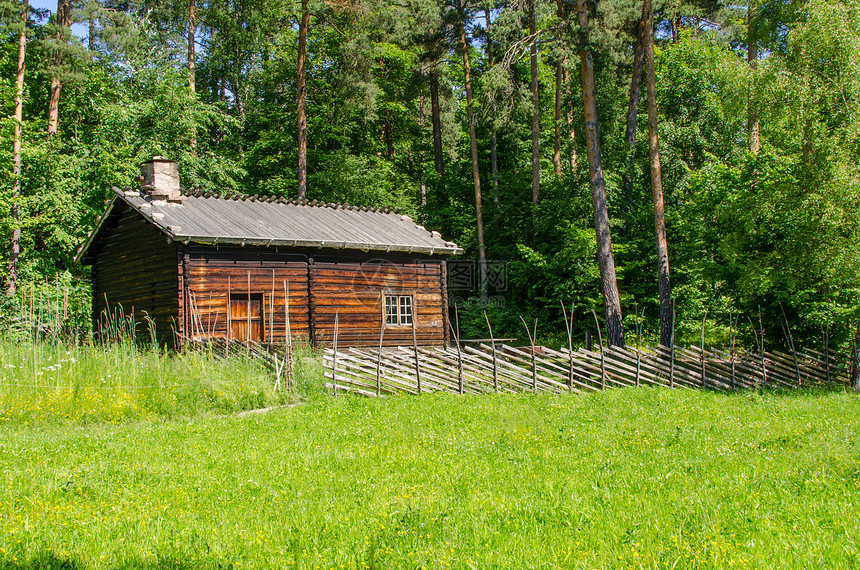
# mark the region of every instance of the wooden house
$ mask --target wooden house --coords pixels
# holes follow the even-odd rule
[[[317,344],[331,342],[338,315],[338,343],[343,346],[377,345],[381,331],[386,345],[413,344],[413,332],[420,345],[444,344],[448,337],[445,257],[462,252],[457,245],[418,225],[408,217],[388,210],[226,193],[185,192],[180,189],[177,165],[158,156],[143,165],[140,189],[117,189],[96,227],[77,255],[78,261],[91,266],[94,326],[98,329],[113,314],[133,315],[141,332],[146,316],[154,323],[160,341],[174,346],[186,338],[214,337],[282,343],[288,330]]]

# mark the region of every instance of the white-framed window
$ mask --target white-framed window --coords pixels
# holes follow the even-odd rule
[[[384,305],[386,320],[386,325],[396,326],[397,325],[412,325],[413,321],[413,300],[411,295],[386,295],[384,301]]]

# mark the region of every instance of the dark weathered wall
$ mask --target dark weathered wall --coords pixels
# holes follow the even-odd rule
[[[227,336],[227,295],[247,294],[249,290],[253,294],[261,294],[263,299],[264,342],[283,343],[285,338],[285,282],[289,290],[290,316],[290,329],[294,337],[308,337],[307,288],[307,269],[306,256],[289,252],[249,248],[220,248],[190,245],[183,253],[185,292],[184,329],[189,336]]]
[[[379,341],[380,327],[383,321],[383,295],[413,295],[417,343],[424,345],[442,345],[445,341],[445,310],[443,290],[443,262],[436,260],[419,261],[393,258],[389,259],[350,260],[347,256],[339,259],[330,255],[311,257],[309,287],[311,311],[311,327],[316,344],[329,344],[333,341],[335,314],[339,315],[338,346],[376,346]],[[412,326],[389,326],[385,328],[384,345],[411,345],[413,341]]]
[[[95,260],[92,266],[93,302],[93,317],[96,330],[105,322],[107,312],[128,315],[134,314],[137,333],[146,335],[147,331],[146,315],[154,321],[159,342],[173,343],[173,328],[177,315],[177,290],[178,282],[176,246],[168,243],[166,236],[135,212],[119,204],[113,216],[103,227],[95,247]]]

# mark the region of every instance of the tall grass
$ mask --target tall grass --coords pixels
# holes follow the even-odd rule
[[[118,423],[123,421],[239,411],[293,402],[298,398],[296,388],[277,392],[273,387],[273,374],[252,357],[235,354],[227,356],[216,351],[199,348],[185,352],[166,351],[158,345],[154,323],[146,317],[142,327],[133,314],[124,314],[122,307],[100,317],[97,341],[89,325],[89,297],[81,288],[58,279],[54,282],[34,283],[21,287],[18,296],[0,298],[0,424],[25,425],[52,423],[79,424],[98,422]],[[298,387],[313,398],[314,386],[306,381],[307,375],[318,376],[317,363],[309,349],[300,346],[296,356]]]
[[[101,343],[87,341],[80,343],[35,341],[0,336],[0,423],[16,424],[118,422],[125,420],[194,415],[206,412],[229,412],[275,405],[295,400],[294,392],[275,392],[272,387],[272,374],[256,361],[238,356],[223,358],[211,351],[167,352],[154,345],[139,345],[132,341]]]

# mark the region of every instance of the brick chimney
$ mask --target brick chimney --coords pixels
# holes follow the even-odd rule
[[[150,197],[153,201],[160,200],[165,200],[169,202],[181,203],[185,198],[181,193],[177,163],[160,156],[155,156],[140,166],[141,193]]]

